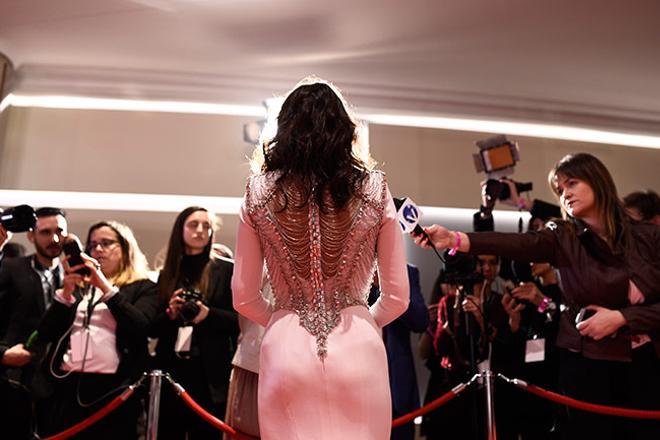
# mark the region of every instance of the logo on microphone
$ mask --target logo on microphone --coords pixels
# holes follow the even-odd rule
[[[422,216],[422,212],[410,198],[404,198],[401,203],[397,212],[399,223],[403,233],[409,233],[413,231],[418,224]]]

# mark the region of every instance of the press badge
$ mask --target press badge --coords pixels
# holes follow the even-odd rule
[[[89,333],[89,329],[85,328],[83,330],[71,336],[70,340],[71,358],[71,362],[75,363],[79,363],[83,361],[83,355],[86,361],[93,359],[92,340]]]
[[[191,346],[192,336],[193,330],[193,326],[184,326],[179,328],[177,338],[175,345],[175,352],[184,353],[190,352]]]
[[[539,362],[544,361],[545,357],[545,338],[539,338],[537,339],[530,339],[526,341],[525,363]]]

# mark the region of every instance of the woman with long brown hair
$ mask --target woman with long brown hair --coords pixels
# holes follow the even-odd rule
[[[192,206],[185,209],[178,214],[173,226],[168,244],[165,262],[158,279],[158,287],[164,310],[157,319],[151,331],[151,336],[159,338],[156,348],[156,366],[171,374],[175,380],[182,384],[197,402],[219,418],[224,418],[232,356],[235,350],[238,331],[238,317],[232,306],[231,281],[233,262],[227,258],[216,256],[213,250],[214,223],[211,215],[204,207]],[[189,439],[219,438],[219,433],[186,407],[171,391],[167,390],[163,394],[160,419],[159,438],[168,439],[184,439],[187,433]]]
[[[660,227],[630,221],[618,196],[614,182],[607,168],[594,156],[582,153],[565,156],[549,173],[550,186],[560,200],[565,219],[542,231],[519,234],[453,232],[437,225],[425,228],[435,246],[473,254],[492,253],[516,259],[551,263],[560,273],[563,307],[557,344],[560,349],[560,388],[569,396],[599,404],[658,409],[656,390],[660,371],[649,369],[646,390],[632,372],[631,366],[656,364],[660,350]],[[570,409],[568,423],[563,430],[569,438],[657,438],[660,434],[657,423],[606,417]],[[423,246],[429,246],[425,238],[417,236],[416,241]]]
[[[258,397],[259,424],[262,439],[389,439],[391,425],[391,409],[387,361],[380,329],[408,309],[409,291],[403,243],[393,201],[382,173],[372,170],[356,152],[356,125],[336,88],[317,78],[311,78],[299,84],[285,99],[277,120],[277,134],[258,150],[264,155],[263,167],[250,178],[240,215],[233,286],[235,308],[246,317],[266,327],[261,346]],[[382,295],[370,309],[367,304],[367,298],[377,265]],[[267,301],[260,292],[264,260],[275,301]]]

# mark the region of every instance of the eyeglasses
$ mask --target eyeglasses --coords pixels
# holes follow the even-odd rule
[[[119,242],[116,240],[107,239],[103,239],[100,241],[90,241],[88,244],[88,248],[90,251],[95,249],[99,246],[104,250],[106,250]]]

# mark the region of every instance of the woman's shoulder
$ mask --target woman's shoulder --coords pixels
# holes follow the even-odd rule
[[[657,225],[650,223],[634,221],[630,223],[630,229],[633,236],[635,240],[656,245],[660,244],[660,225]]]
[[[366,172],[366,174],[362,182],[360,193],[365,199],[376,201],[383,201],[387,188],[387,182],[385,173],[379,170],[371,170]]]
[[[279,170],[274,172],[264,172],[252,175],[248,178],[246,186],[245,201],[248,207],[258,206],[264,203],[271,197],[275,190],[277,181],[280,175]]]
[[[148,278],[140,279],[131,282],[124,285],[119,288],[120,291],[129,292],[135,292],[135,293],[153,289],[155,291],[157,284]]]

